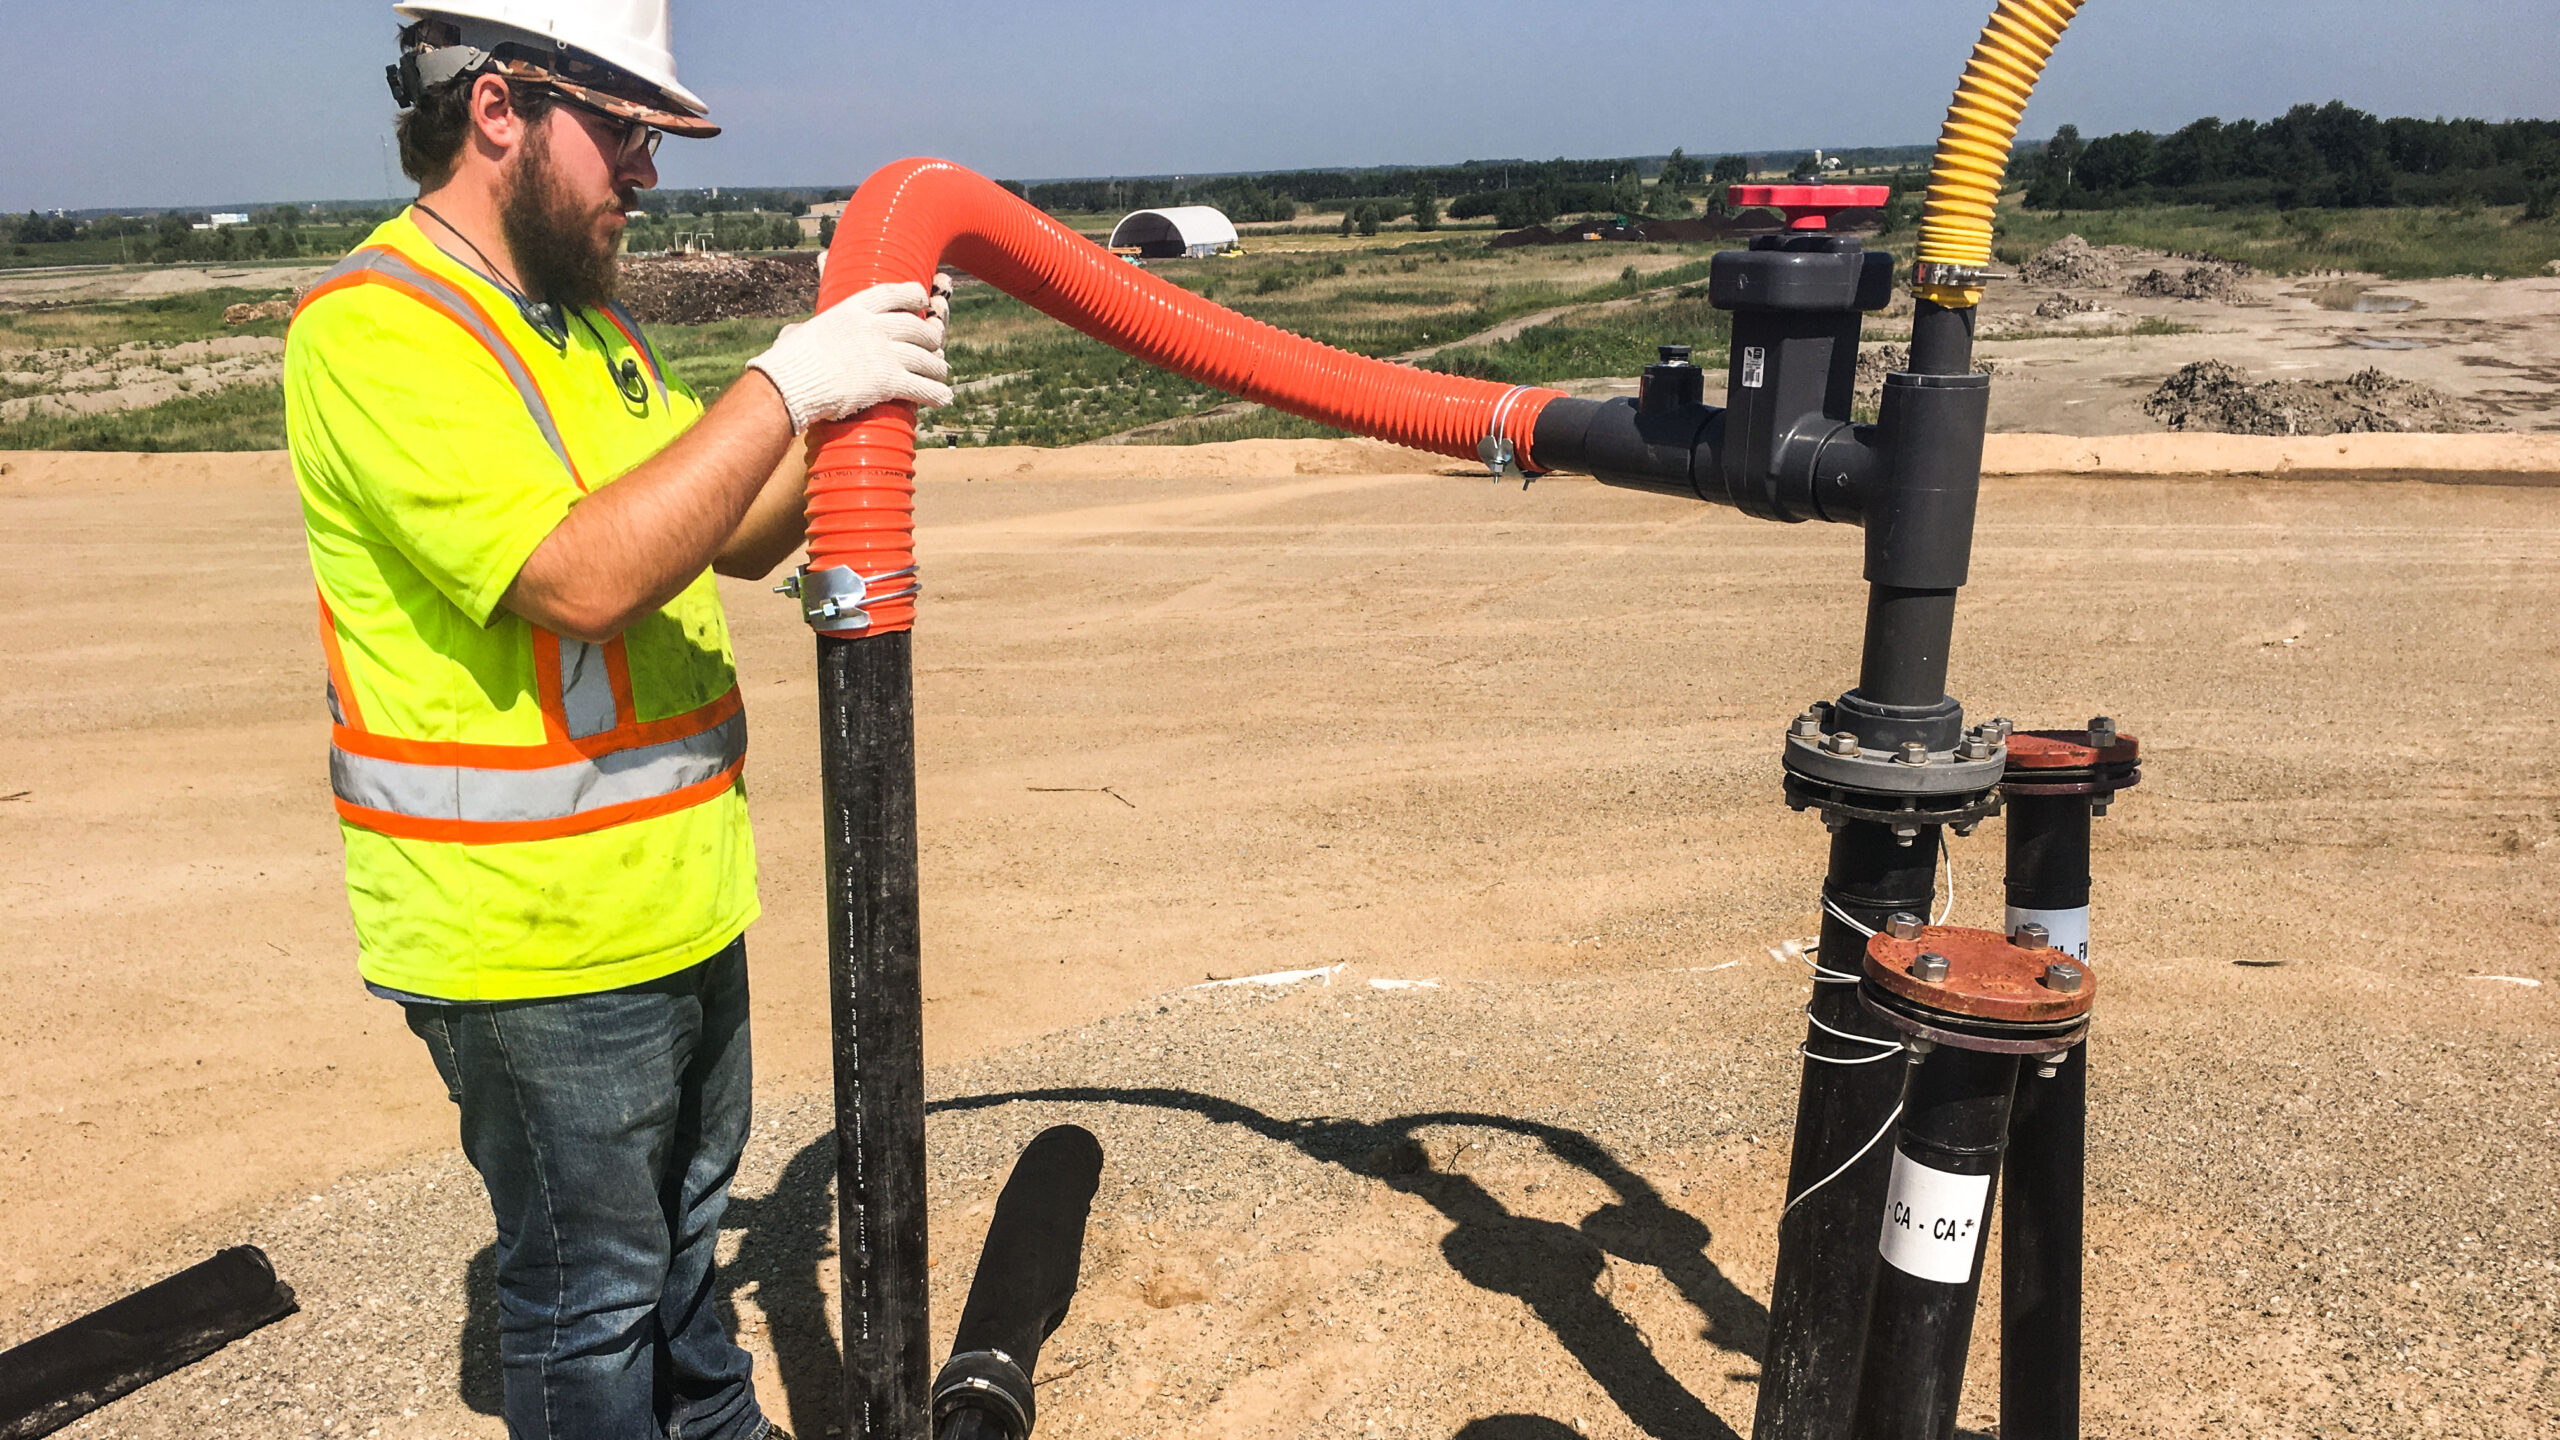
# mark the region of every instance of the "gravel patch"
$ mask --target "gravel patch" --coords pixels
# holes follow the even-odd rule
[[[1077,1308],[1041,1360],[1042,1434],[1123,1437],[1209,1433],[1506,1437],[1730,1435],[1748,1431],[1794,1088],[1800,970],[1761,958],[1547,983],[1466,982],[1324,969],[1292,983],[1197,989],[931,1077],[936,1337],[947,1342],[994,1196],[1019,1148],[1044,1126],[1072,1120],[1100,1136],[1108,1158]],[[2309,962],[2248,969],[2202,958],[2119,966],[2096,1039],[2087,1376],[2093,1434],[2544,1435],[2560,1420],[2548,1364],[2560,1295],[2554,1041],[2539,1001],[2482,996],[2479,983]],[[444,1155],[273,1204],[190,1238],[114,1284],[55,1294],[13,1318],[11,1334],[33,1334],[227,1242],[264,1244],[305,1310],[66,1432],[122,1436],[497,1435],[483,1199],[458,1157]],[[767,1102],[729,1215],[727,1295],[769,1411],[819,1437],[835,1380],[830,1115],[823,1095]],[[1992,1427],[1997,1335],[1986,1300],[1963,1423]]]

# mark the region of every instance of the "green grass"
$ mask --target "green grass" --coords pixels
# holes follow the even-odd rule
[[[2162,206],[2052,214],[2002,206],[1995,254],[2006,264],[2018,264],[2064,234],[2077,232],[2094,245],[2125,244],[2179,252],[2211,252],[2278,275],[2344,269],[2403,280],[2478,273],[2510,278],[2537,276],[2560,254],[2560,221],[2524,221],[2519,207],[2405,208],[2330,211],[2217,210],[2202,206]]]
[[[1687,293],[1673,298],[1568,317],[1524,330],[1519,336],[1492,344],[1444,350],[1424,363],[1427,368],[1506,383],[1539,384],[1574,378],[1609,376],[1633,377],[1658,358],[1658,345],[1689,344],[1699,364],[1719,367],[1731,336],[1729,316],[1709,305],[1702,293]]]
[[[1353,433],[1280,411],[1258,406],[1238,414],[1216,416],[1140,438],[1131,443],[1167,445],[1183,445],[1252,439],[1348,438]]]
[[[78,416],[39,416],[0,424],[0,450],[42,450],[162,452],[278,450],[285,447],[284,418],[279,384],[238,385],[206,395],[186,396],[151,407]]]
[[[775,319],[737,319],[694,325],[654,325],[646,327],[646,336],[670,371],[689,385],[706,405],[715,400],[741,374],[746,362],[769,347],[786,321]]]
[[[222,314],[231,304],[263,302],[280,298],[279,292],[225,287],[140,300],[18,309],[0,309],[0,356],[13,349],[39,349],[66,346],[108,346],[135,342],[169,344],[234,335],[282,337],[287,323],[281,319],[234,327],[224,326]]]

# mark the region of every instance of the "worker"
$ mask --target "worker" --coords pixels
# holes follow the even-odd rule
[[[770,1434],[744,1353],[721,1322],[714,1254],[727,1193],[751,1123],[745,932],[759,911],[743,782],[746,732],[731,643],[712,575],[764,577],[800,546],[805,476],[783,459],[805,427],[889,401],[947,405],[946,283],[875,286],[782,333],[707,410],[615,301],[618,244],[662,138],[719,133],[670,56],[668,0],[447,0],[404,5],[393,83],[403,168],[422,193],[305,295],[289,332],[285,376],[288,433],[315,578],[333,738],[330,761],[363,982],[403,1007],[458,1111],[461,1142],[493,1205],[504,1418],[518,1440],[757,1440]]]

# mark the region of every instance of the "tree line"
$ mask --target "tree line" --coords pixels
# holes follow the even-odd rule
[[[2049,141],[2013,152],[2009,183],[2024,188],[2027,207],[2042,210],[2103,209],[2146,204],[2206,204],[2218,207],[2345,208],[2522,204],[2537,220],[2560,214],[2560,121],[2381,118],[2334,100],[2323,105],[2299,104],[2271,121],[2203,119],[2165,135],[2138,129],[2084,140],[2075,126],[2063,125]]]

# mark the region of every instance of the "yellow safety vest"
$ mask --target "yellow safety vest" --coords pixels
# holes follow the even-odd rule
[[[301,300],[288,338],[287,424],[318,588],[332,727],[330,766],[365,977],[390,989],[454,1000],[501,1000],[584,993],[638,983],[708,958],[755,917],[753,846],[740,787],[747,735],[726,624],[708,572],[664,608],[602,646],[559,636],[497,606],[524,560],[583,494],[646,461],[701,414],[618,306],[573,315],[565,341],[534,326],[512,298],[436,247],[405,215],[385,224]]]

